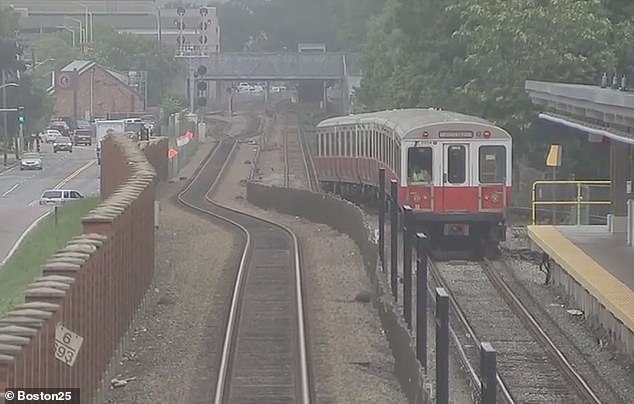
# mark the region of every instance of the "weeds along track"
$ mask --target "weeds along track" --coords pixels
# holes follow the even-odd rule
[[[481,342],[490,342],[497,352],[498,401],[508,403],[598,403],[615,401],[601,401],[592,389],[565,358],[552,342],[543,328],[536,321],[497,272],[492,262],[486,261],[466,261],[432,262],[430,268],[434,285],[447,289],[450,296],[451,308],[451,324],[472,369],[479,369],[479,347]]]
[[[312,385],[310,379],[301,267],[301,255],[299,241],[292,231],[285,226],[247,214],[215,202],[212,197],[230,161],[240,137],[253,136],[255,130],[261,126],[259,119],[253,119],[245,132],[235,137],[224,137],[201,165],[186,188],[178,196],[179,202],[193,210],[231,225],[244,236],[244,248],[236,273],[228,312],[215,392],[214,404],[251,402],[268,403],[278,402],[307,404],[312,401]]]

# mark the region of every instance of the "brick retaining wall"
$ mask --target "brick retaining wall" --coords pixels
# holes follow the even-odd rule
[[[159,177],[149,160],[161,171],[166,167],[166,140],[158,140],[140,147],[129,139],[112,137],[104,142],[102,160],[102,188],[103,202],[83,218],[83,234],[74,238],[65,247],[49,258],[41,276],[28,286],[25,292],[25,303],[17,306],[0,321],[0,393],[7,387],[81,387],[81,403],[89,403],[98,389],[112,356],[125,333],[153,277],[155,232],[154,223],[155,185]],[[55,358],[55,330],[58,323],[83,337],[83,344],[72,367],[65,364]]]

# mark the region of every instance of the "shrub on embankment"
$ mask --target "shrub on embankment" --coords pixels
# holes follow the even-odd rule
[[[368,275],[374,286],[374,304],[378,310],[380,319],[395,359],[395,373],[404,392],[412,404],[421,404],[427,402],[427,395],[424,389],[424,374],[416,359],[413,340],[393,300],[389,287],[384,276],[379,274],[381,270],[378,254],[378,246],[372,230],[366,222],[362,210],[355,205],[332,194],[313,193],[303,190],[277,187],[247,182],[247,201],[264,209],[271,209],[286,214],[302,217],[316,223],[325,224],[336,230],[349,236],[360,249]]]
[[[83,234],[74,238],[44,264],[42,276],[29,285],[24,293],[25,303],[17,306],[0,321],[0,392],[6,387],[77,387],[81,389],[82,402],[88,402],[95,394],[111,359],[127,330],[153,276],[155,232],[154,215],[155,187],[167,157],[167,138],[154,140],[140,147],[127,138],[110,137],[103,146],[101,173],[103,201],[82,218]],[[82,337],[84,341],[75,356],[67,347],[56,345],[55,338],[58,324]],[[56,358],[56,353],[64,360],[74,359],[72,366]]]

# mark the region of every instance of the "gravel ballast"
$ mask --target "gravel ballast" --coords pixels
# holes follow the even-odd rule
[[[251,162],[253,158],[253,149],[245,145],[240,145],[215,199],[221,203],[289,226],[297,235],[302,246],[304,280],[308,297],[307,303],[311,353],[314,375],[317,403],[406,403],[407,399],[403,393],[393,373],[394,361],[389,346],[381,328],[378,315],[367,297],[371,289],[358,248],[350,238],[327,227],[289,216],[259,209],[246,202],[246,187],[239,182],[249,176]],[[283,172],[283,165],[275,167],[261,167],[262,172]],[[267,155],[268,162],[282,161]]]
[[[160,201],[160,227],[157,233],[156,258],[156,269],[154,283],[145,303],[145,308],[136,319],[123,360],[116,365],[112,377],[122,380],[134,378],[123,386],[109,389],[105,394],[104,403],[193,403],[210,402],[215,384],[217,356],[221,344],[228,285],[232,282],[233,268],[237,260],[241,241],[229,230],[184,209],[171,199],[184,186],[185,180],[174,184],[161,183],[157,197]],[[181,176],[190,176],[198,164],[211,149],[211,144],[203,144],[186,168],[181,171]]]

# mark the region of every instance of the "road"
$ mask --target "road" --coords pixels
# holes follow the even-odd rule
[[[76,189],[85,195],[99,195],[99,167],[95,163],[95,153],[94,146],[90,147],[75,146],[73,153],[63,152],[53,153],[51,145],[43,144],[41,151],[44,170],[20,171],[18,167],[0,172],[0,265],[24,232],[42,215],[53,208],[39,205],[39,198],[44,190],[57,187]]]

